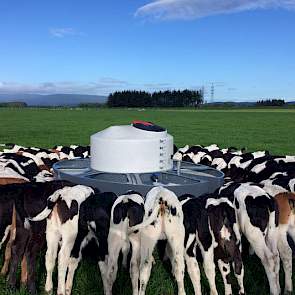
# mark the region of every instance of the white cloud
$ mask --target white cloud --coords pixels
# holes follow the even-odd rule
[[[68,27],[66,28],[53,28],[49,29],[49,33],[54,37],[59,38],[63,38],[67,36],[81,36],[84,34],[80,32],[79,32],[72,28]]]
[[[148,91],[166,90],[175,88],[175,85],[168,83],[132,83],[119,79],[108,77],[102,77],[98,79],[99,80],[84,83],[75,81],[66,81],[54,82],[50,81],[39,83],[20,83],[16,82],[0,81],[0,94],[86,94],[107,95],[112,92],[115,91],[125,90],[129,89],[133,90],[135,89],[140,90],[144,89]],[[186,88],[184,87],[176,87],[176,89],[181,88]]]
[[[108,94],[114,90],[119,90],[124,88],[129,84],[125,81],[111,78],[102,78],[96,81],[84,83],[72,81],[53,82],[49,82],[35,83],[34,84],[0,81],[0,94],[17,94],[21,93],[26,94],[56,94],[60,93],[67,94],[67,93],[74,94]]]
[[[134,16],[151,18],[160,20],[181,19],[191,19],[200,18],[211,15],[230,13],[258,9],[272,9],[276,8],[291,9],[295,9],[295,0],[155,0],[141,7],[136,12]]]

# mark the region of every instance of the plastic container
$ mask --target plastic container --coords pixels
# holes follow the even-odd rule
[[[91,136],[90,142],[91,148],[91,168],[98,171],[113,173],[145,173],[166,171],[172,169],[173,165],[173,138],[165,129],[148,122],[135,121],[133,125],[112,126]]]

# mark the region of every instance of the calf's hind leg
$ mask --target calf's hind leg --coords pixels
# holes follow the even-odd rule
[[[65,282],[66,284],[66,274],[70,260],[70,258],[71,252],[75,241],[76,235],[75,231],[74,233],[70,233],[67,235],[63,234],[62,237],[62,243],[61,248],[58,255],[58,285],[57,294],[60,295],[65,295],[66,293]]]
[[[130,264],[130,275],[132,284],[133,294],[134,295],[138,295],[138,285],[139,277],[140,249],[140,234],[137,233],[137,234],[134,233],[130,235],[130,240],[132,247],[132,254]]]
[[[27,258],[26,255],[24,255],[21,262],[21,283],[22,285],[26,285],[27,284],[28,276],[27,262]]]
[[[252,234],[247,235],[247,233],[245,234],[248,240],[252,246],[256,254],[260,259],[264,268],[269,282],[270,292],[271,295],[276,295],[280,294],[280,288],[277,283],[277,278],[275,261],[276,261],[273,254],[269,248],[267,246],[264,238],[262,232],[258,232],[257,228],[255,236],[253,233],[256,229],[252,230]]]
[[[214,247],[212,244],[208,249],[207,251],[204,251],[204,249],[201,245],[200,248],[202,253],[203,259],[204,260],[203,263],[204,270],[210,286],[210,295],[218,295],[215,279],[215,272],[214,255]]]
[[[278,248],[284,271],[285,275],[285,283],[284,294],[293,294],[292,273],[292,250],[289,245],[287,238],[287,231],[288,225],[279,225],[279,231]]]
[[[10,229],[10,233],[9,240],[7,243],[5,251],[5,257],[4,264],[1,270],[1,275],[5,276],[7,273],[9,268],[9,264],[11,259],[11,248],[16,235],[16,214],[15,207],[13,207],[12,222]]]
[[[185,259],[187,267],[187,271],[190,277],[194,289],[195,295],[201,295],[202,293],[201,289],[200,276],[200,271],[199,267],[198,262],[195,256],[190,256],[187,254],[185,254]]]
[[[87,237],[87,232],[84,231],[80,229],[78,232],[73,248],[71,252],[71,256],[69,260],[68,269],[65,289],[66,287],[66,295],[70,295],[72,290],[74,277],[75,272],[82,258],[82,248],[86,246],[88,242]]]
[[[220,272],[222,276],[223,281],[225,290],[225,295],[231,295],[232,293],[232,287],[230,281],[229,283],[230,268],[230,264],[226,262],[222,261],[222,259],[219,259],[218,261],[218,265]]]
[[[178,288],[178,294],[181,295],[185,295],[184,280],[185,263],[184,262],[184,228],[177,223],[173,226],[174,230],[177,234],[168,231],[168,226],[166,226],[166,233],[169,244],[171,249],[172,255],[172,267],[175,278],[177,282]]]
[[[44,225],[44,232],[43,230],[40,234],[38,233],[33,233],[33,234],[28,243],[26,249],[25,257],[27,258],[27,270],[28,268],[27,277],[27,286],[30,294],[37,294],[36,291],[36,263],[37,257],[41,250],[45,239],[45,224]],[[45,222],[42,221],[42,223],[45,223]]]
[[[114,283],[116,279],[118,268],[118,260],[120,252],[124,245],[125,241],[121,239],[121,237],[115,232],[111,230],[108,237],[108,252],[107,267],[104,267],[102,262],[99,265],[101,272],[102,278],[105,278],[105,287],[104,285],[105,291],[104,289],[106,295],[112,294],[112,288]]]
[[[52,291],[53,287],[52,276],[55,265],[58,249],[59,242],[60,238],[60,234],[53,229],[55,228],[51,226],[51,220],[47,220],[46,238],[47,242],[47,249],[45,257],[45,261],[46,271],[47,272],[46,277],[45,290],[48,294]]]
[[[158,224],[158,223],[154,226],[149,226],[145,228],[141,231],[141,251],[140,266],[139,291],[139,295],[144,295],[150,275],[153,261],[153,251],[160,236],[161,230],[161,229]]]
[[[11,249],[14,239],[15,239],[15,231],[12,230],[12,227],[10,230],[10,235],[9,240],[6,245],[5,251],[5,255],[4,262],[3,266],[1,270],[1,275],[5,277],[8,271],[11,258]],[[13,234],[14,236],[12,236]]]
[[[16,283],[16,275],[18,264],[21,258],[24,254],[27,241],[29,237],[29,233],[26,229],[19,227],[21,228],[18,228],[16,233],[16,237],[12,245],[12,256],[10,268],[9,273],[8,286],[9,284],[10,288],[15,289]]]
[[[234,272],[234,274],[238,282],[239,288],[239,295],[243,295],[245,294],[244,283],[244,266],[241,255],[240,251],[239,251],[234,258],[234,263],[233,261],[232,265]]]

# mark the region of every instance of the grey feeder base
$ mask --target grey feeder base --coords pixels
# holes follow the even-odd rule
[[[156,186],[162,186],[174,192],[178,196],[185,194],[191,194],[197,197],[203,194],[212,193],[223,184],[224,174],[218,170],[202,165],[185,162],[178,162],[174,161],[173,169],[165,172],[143,173],[109,173],[94,170],[90,168],[90,159],[76,159],[72,160],[64,160],[56,163],[53,167],[56,179],[67,180],[74,183],[86,185],[98,188],[102,192],[111,191],[119,195],[125,193],[129,190],[133,190],[145,195],[151,189]]]

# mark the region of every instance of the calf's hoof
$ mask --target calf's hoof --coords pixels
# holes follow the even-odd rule
[[[286,291],[288,290],[284,291],[284,295],[292,295],[293,293],[293,291]]]

